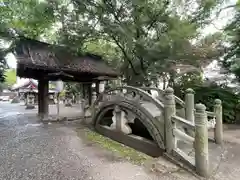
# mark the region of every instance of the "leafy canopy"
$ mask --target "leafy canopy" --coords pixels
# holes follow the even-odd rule
[[[10,87],[15,84],[17,79],[15,78],[17,78],[16,75],[16,69],[8,69],[7,71],[6,69],[5,76],[5,83]]]
[[[61,0],[57,1],[21,0],[10,0],[0,7],[1,23],[5,29],[2,34],[11,28],[24,35],[29,37],[36,38],[44,37],[47,41],[56,43],[69,45],[69,47],[77,51],[88,51],[97,53],[104,56],[113,66],[117,66],[122,72],[127,83],[136,85],[136,81],[142,84],[147,84],[163,74],[172,74],[176,73],[174,69],[176,64],[189,64],[199,68],[204,64],[221,55],[222,49],[218,47],[219,41],[212,43],[208,43],[205,38],[199,39],[199,35],[202,28],[212,22],[212,16],[216,10],[220,7],[224,0],[191,0],[187,1],[183,0],[91,0]],[[219,40],[218,36],[212,35],[214,40]]]

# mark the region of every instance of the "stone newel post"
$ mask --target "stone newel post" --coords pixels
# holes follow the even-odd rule
[[[122,131],[121,120],[122,119],[121,114],[121,110],[119,106],[115,106],[114,111],[115,116],[112,117],[116,119],[113,120],[113,122],[112,126],[114,127],[116,131],[121,132]]]
[[[194,93],[193,89],[189,88],[186,90],[185,99],[185,119],[186,119],[192,123],[194,124]],[[187,128],[187,133],[193,137],[194,137],[194,131],[192,131],[188,129]]]
[[[113,116],[112,118],[113,122],[110,127],[114,129],[117,132],[125,134],[131,134],[132,132],[132,131],[128,124],[128,121],[125,116],[125,112],[121,110],[119,106],[117,105],[116,105],[113,112]]]
[[[173,127],[174,129],[176,125],[172,123],[172,115],[173,117],[176,113],[175,101],[174,92],[172,88],[168,88],[165,90],[164,105],[164,125],[165,141],[166,149],[167,153],[172,153],[172,149],[173,151],[176,147],[176,140],[173,134]]]
[[[193,89],[190,88],[186,90],[185,101],[186,117],[186,119],[193,123],[194,123],[194,93]]]
[[[194,144],[195,148],[195,161],[196,169],[197,173],[201,176],[206,177],[208,176],[208,168],[209,164],[208,155],[208,138],[207,119],[206,109],[205,105],[201,104],[197,104],[196,106],[195,121],[195,140]]]
[[[214,112],[216,116],[216,123],[214,131],[214,137],[217,144],[222,144],[223,140],[223,130],[222,115],[222,103],[220,99],[216,99],[215,102],[214,108]]]

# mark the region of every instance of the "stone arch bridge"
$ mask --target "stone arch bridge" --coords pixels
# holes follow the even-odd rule
[[[207,112],[203,104],[194,105],[194,94],[192,89],[187,89],[184,101],[174,95],[174,91],[170,88],[165,91],[155,88],[139,88],[128,86],[111,89],[100,94],[91,107],[92,117],[91,123],[99,133],[112,139],[132,147],[154,157],[166,154],[197,171],[200,176],[207,176],[208,172],[208,129],[215,129],[215,134],[214,141],[220,145],[222,142],[222,109],[220,100],[216,100],[214,112]],[[157,91],[158,96],[154,97],[148,92]],[[188,155],[193,149],[195,155]]]

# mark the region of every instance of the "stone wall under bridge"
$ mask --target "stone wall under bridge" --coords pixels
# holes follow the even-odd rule
[[[214,130],[214,139],[211,140],[217,144],[222,144],[222,108],[220,100],[216,100],[215,105],[214,112],[207,112],[206,107],[202,104],[194,105],[194,93],[191,88],[186,91],[185,99],[183,100],[175,96],[173,91],[170,87],[164,91],[156,88],[139,88],[129,86],[119,87],[105,91],[99,95],[92,105],[88,110],[82,106],[86,116],[92,115],[90,123],[95,127],[96,131],[105,136],[143,152],[154,157],[164,154],[186,165],[197,172],[201,176],[207,177],[209,173],[209,164],[208,145],[209,143],[208,130]],[[159,95],[155,98],[148,92],[156,91]]]

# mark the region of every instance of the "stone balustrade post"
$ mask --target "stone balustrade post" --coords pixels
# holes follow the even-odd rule
[[[218,144],[222,144],[223,140],[223,129],[222,114],[222,103],[220,99],[216,99],[215,102],[214,108],[214,112],[216,117],[216,122],[215,126],[214,133],[215,142]]]
[[[117,132],[121,132],[122,130],[122,124],[121,126],[122,121],[121,123],[122,117],[121,110],[119,106],[115,106],[114,110],[115,114],[115,119],[116,117],[115,121],[116,119],[116,130]]]
[[[192,123],[194,124],[194,93],[193,89],[189,88],[186,90],[185,99],[185,119],[186,119]],[[193,137],[194,137],[194,131],[192,131],[188,129],[186,130],[189,135]]]
[[[193,89],[190,88],[186,90],[185,101],[185,118],[189,121],[193,123],[194,123],[194,93]]]
[[[197,173],[201,176],[206,177],[208,176],[209,163],[208,149],[208,135],[207,122],[208,122],[207,118],[206,109],[205,105],[201,104],[197,104],[196,106],[195,119],[195,140],[194,144],[195,152],[195,164]]]
[[[117,104],[114,109],[112,120],[113,120],[113,124],[111,125],[111,129],[112,128],[117,132],[125,134],[130,134],[132,133],[132,129],[130,128],[128,124],[128,120],[126,119],[126,115],[124,111],[123,112]]]
[[[172,153],[172,152],[176,147],[176,140],[173,134],[173,127],[174,129],[176,125],[172,122],[172,115],[173,117],[176,113],[176,109],[174,92],[172,88],[168,88],[165,90],[164,99],[164,128],[166,152],[168,153]]]

